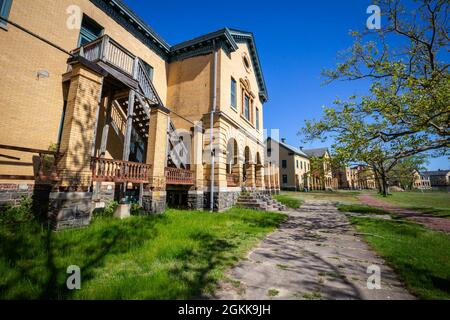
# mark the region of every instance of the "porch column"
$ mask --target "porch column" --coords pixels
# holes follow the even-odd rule
[[[255,168],[256,172],[256,180],[260,182],[257,183],[257,188],[258,188],[263,191],[265,183],[264,182],[263,166],[261,164],[257,164]]]
[[[192,138],[192,143],[190,153],[190,169],[193,171],[194,185],[188,193],[188,205],[190,209],[203,209],[204,205],[204,181],[203,158],[203,142],[204,134],[203,123],[200,121],[195,123],[194,127],[191,129],[193,137]]]
[[[105,74],[102,69],[92,69],[76,61],[72,61],[72,73],[62,134],[59,150],[64,155],[57,165],[60,180],[57,186],[58,191],[50,193],[49,210],[49,217],[54,228],[61,229],[88,225],[90,221],[92,194],[90,189],[92,185],[91,157],[97,128],[97,115],[101,101],[103,78]]]
[[[246,185],[247,188],[255,189],[256,184],[255,183],[255,164],[251,162],[246,165],[246,174],[247,178]]]
[[[143,196],[143,206],[146,211],[150,213],[161,213],[165,211],[166,205],[166,182],[165,171],[167,156],[167,147],[168,125],[169,116],[168,115],[168,110],[157,108],[152,108],[150,115],[149,133],[147,149],[147,163],[151,165],[149,172],[148,180],[149,182]]]
[[[264,174],[266,183],[265,184],[266,191],[269,191],[269,193],[271,188],[270,177],[270,173],[269,164],[266,164],[265,167]]]

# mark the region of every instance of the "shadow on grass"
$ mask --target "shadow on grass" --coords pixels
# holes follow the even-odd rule
[[[36,221],[6,226],[0,226],[0,279],[0,298],[7,299],[70,299],[73,293],[66,288],[67,268],[71,265],[76,265],[80,267],[82,275],[82,281],[86,282],[94,277],[95,269],[102,266],[105,262],[107,256],[122,254],[141,245],[157,236],[155,224],[164,217],[141,217],[139,218],[132,218],[126,221],[120,221],[109,219],[99,219],[93,222],[89,228],[78,230],[73,230],[56,233],[44,227]]]

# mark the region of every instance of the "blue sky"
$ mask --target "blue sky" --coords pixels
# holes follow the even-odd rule
[[[320,117],[323,105],[330,106],[335,98],[339,97],[343,99],[354,94],[364,94],[369,84],[362,82],[339,82],[324,86],[320,70],[333,68],[337,62],[337,52],[348,48],[352,43],[352,39],[349,35],[349,30],[361,30],[365,28],[367,17],[366,8],[373,3],[369,0],[347,0],[343,1],[327,0],[308,1],[304,0],[290,1],[280,0],[273,2],[250,0],[238,2],[230,2],[204,1],[158,1],[124,0],[146,22],[170,44],[173,45],[200,35],[226,27],[254,32],[270,98],[269,102],[264,106],[265,128],[280,128],[282,137],[295,146],[314,147],[323,146],[319,140],[310,144],[302,144],[297,134],[305,120]],[[448,158],[431,159],[429,166],[432,170],[450,168]]]

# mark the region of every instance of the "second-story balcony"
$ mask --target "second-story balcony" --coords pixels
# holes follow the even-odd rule
[[[142,60],[107,35],[105,35],[76,49],[71,52],[75,57],[78,56],[82,57],[89,61],[97,64],[113,76],[128,86],[138,91],[153,105],[163,105],[150,78]]]

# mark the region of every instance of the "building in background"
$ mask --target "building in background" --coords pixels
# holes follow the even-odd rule
[[[281,190],[302,191],[306,188],[310,188],[310,178],[309,174],[310,170],[310,162],[309,158],[300,148],[296,148],[286,143],[286,139],[281,139],[280,142],[268,137],[268,141],[267,145],[271,148],[278,148],[279,156],[279,173]]]
[[[421,173],[424,177],[429,178],[431,185],[432,188],[436,190],[449,191],[450,191],[450,170],[438,170],[436,171],[426,171]]]
[[[338,179],[336,175],[333,171],[332,161],[330,153],[328,148],[318,148],[314,149],[307,149],[303,150],[310,160],[310,167],[311,165],[310,176],[311,183],[310,188],[312,190],[334,190],[338,189]]]

